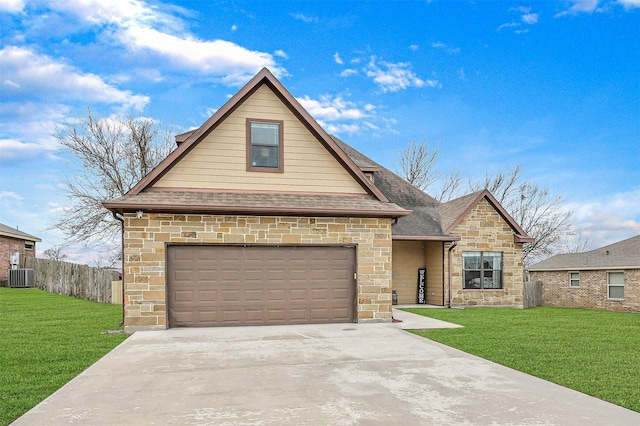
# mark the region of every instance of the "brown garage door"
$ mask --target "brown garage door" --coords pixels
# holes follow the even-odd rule
[[[169,327],[194,326],[266,325],[353,322],[355,307],[355,247],[271,246],[168,246],[167,277]]]

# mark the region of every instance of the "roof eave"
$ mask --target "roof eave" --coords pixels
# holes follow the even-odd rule
[[[453,235],[437,236],[418,236],[396,235],[392,235],[392,240],[397,241],[434,241],[449,242],[460,241],[462,237]]]
[[[37,242],[41,242],[42,240],[38,237],[16,234],[8,232],[2,232],[0,235],[1,236],[17,239],[25,241]]]
[[[166,213],[223,214],[236,214],[266,216],[280,215],[287,216],[297,216],[310,217],[314,216],[363,217],[395,218],[410,215],[413,211],[402,209],[346,209],[332,208],[318,209],[299,207],[275,207],[253,206],[222,206],[200,205],[165,204],[148,204],[117,202],[107,202],[102,205],[111,211],[119,213],[134,212],[140,210],[145,212]]]
[[[612,271],[621,270],[631,270],[640,269],[640,265],[630,266],[577,266],[573,266],[551,267],[533,268],[528,268],[529,272],[557,272],[580,271],[585,271],[608,270]]]

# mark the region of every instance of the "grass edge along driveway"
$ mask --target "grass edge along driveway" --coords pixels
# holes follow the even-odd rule
[[[510,308],[434,309],[412,308],[403,310],[461,325],[465,328],[422,330],[413,333],[483,358],[638,412],[640,411],[640,314],[569,308],[539,307],[525,310]]]
[[[121,334],[101,334],[105,331],[118,328],[122,313],[121,305],[103,304],[50,293],[36,289],[22,289],[0,288],[0,425],[9,424],[65,384],[114,348],[128,336]]]

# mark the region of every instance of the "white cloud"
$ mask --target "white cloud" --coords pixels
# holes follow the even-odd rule
[[[44,156],[52,159],[56,157],[56,153],[59,148],[57,140],[52,136],[55,132],[56,124],[64,122],[64,115],[69,112],[67,106],[60,104],[52,104],[28,102],[0,102],[0,169],[3,164],[15,164],[22,161],[27,161],[31,159]]]
[[[11,80],[4,82],[3,97],[10,98],[15,95],[23,95],[26,91],[31,98],[38,98],[47,99],[54,95],[57,99],[68,100],[78,100],[120,105],[125,109],[142,110],[149,101],[148,96],[136,95],[129,91],[120,90],[114,86],[106,83],[101,77],[90,73],[83,73],[74,67],[45,56],[37,54],[23,47],[8,46],[0,51],[0,61],[3,65],[3,73],[11,76]]]
[[[238,29],[237,25],[233,24],[230,29],[233,33],[234,32]]]
[[[568,204],[567,207],[573,211],[577,229],[581,229],[586,235],[590,236],[594,247],[599,247],[640,234],[640,189],[622,193],[614,194],[602,200]]]
[[[0,0],[0,11],[3,11],[12,13],[21,12],[23,9],[25,5],[26,0]]]
[[[351,134],[364,131],[380,132],[380,127],[371,120],[380,121],[380,117],[376,115],[376,106],[372,104],[366,104],[360,107],[355,103],[346,100],[340,96],[333,96],[328,94],[322,96],[318,99],[312,99],[307,96],[297,99],[300,103],[326,131],[332,134],[342,134],[346,133]]]
[[[278,49],[280,50],[276,50],[274,53],[275,56],[280,57],[284,59],[288,59],[288,55],[282,50]]]
[[[344,64],[344,63],[340,56],[338,52],[336,52],[333,57],[335,62],[336,63],[342,65],[340,64]]]
[[[205,74],[219,76],[221,82],[230,85],[239,85],[244,83],[263,67],[268,67],[276,76],[287,76],[286,70],[278,65],[271,54],[248,49],[231,42],[223,40],[201,40],[185,31],[183,22],[178,18],[162,12],[159,7],[140,0],[76,0],[72,2],[53,1],[49,4],[52,9],[68,12],[93,25],[105,28],[105,34],[110,34],[112,38],[132,51],[147,50],[167,59],[172,66],[182,69],[194,69]]]
[[[344,69],[339,75],[342,77],[347,77],[358,74],[358,71],[355,69]]]
[[[511,22],[510,23],[506,23],[501,25],[497,28],[497,31],[499,31],[505,28],[516,28],[521,26],[521,23],[517,23]]]
[[[431,47],[442,50],[450,54],[456,54],[460,52],[460,48],[454,48],[440,41],[439,41],[432,43]]]
[[[539,16],[537,13],[529,13],[522,15],[522,21],[530,25],[536,24],[538,22]]]
[[[290,16],[297,20],[308,23],[315,23],[319,22],[319,18],[314,16],[309,16],[301,13],[297,13],[293,14],[293,12]]]
[[[627,9],[640,8],[640,0],[618,0],[618,3],[622,4],[626,10]]]
[[[354,103],[346,101],[341,97],[333,97],[330,95],[322,95],[319,100],[311,99],[307,96],[297,99],[304,108],[317,120],[335,121],[340,120],[359,120],[367,115],[359,110]]]
[[[422,87],[427,86],[434,87],[440,84],[435,80],[431,80],[425,81],[421,79],[413,72],[409,63],[391,63],[384,61],[380,61],[373,55],[365,69],[366,75],[371,78],[380,88],[384,92],[393,92],[406,89],[410,87]]]
[[[22,196],[14,192],[8,191],[0,191],[0,199],[10,199],[19,200],[17,201],[24,200]]]
[[[122,41],[134,49],[139,48],[148,49],[160,54],[171,61],[175,67],[195,69],[206,74],[222,75],[221,81],[230,85],[239,85],[244,83],[248,80],[263,67],[269,68],[277,76],[287,75],[285,71],[275,63],[272,55],[262,52],[249,50],[234,43],[222,40],[204,41],[193,38],[183,38],[158,31],[152,28],[134,27],[125,31],[121,35]]]
[[[409,49],[415,51],[419,50],[419,45],[413,44],[409,46]]]
[[[569,9],[555,15],[556,18],[568,15],[572,15],[580,13],[592,13],[597,8],[599,0],[573,0],[573,6]]]

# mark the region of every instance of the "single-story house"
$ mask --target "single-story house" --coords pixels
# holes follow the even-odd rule
[[[15,265],[19,268],[24,268],[27,257],[35,258],[36,252],[36,242],[42,242],[40,238],[34,236],[19,230],[0,223],[0,286],[7,286],[8,270],[11,269],[11,260],[15,253],[19,253],[16,260],[19,262]]]
[[[199,128],[176,136],[177,149],[123,197],[103,203],[123,223],[124,317],[126,330],[195,326],[392,321],[392,290],[400,303],[428,303],[441,306],[496,305],[522,306],[523,281],[522,244],[533,241],[488,191],[482,191],[442,204],[338,139],[330,136],[267,69],[263,69]]]
[[[543,304],[549,306],[575,307],[635,312],[640,312],[640,235],[590,251],[580,253],[558,254],[529,267],[531,281],[542,282]]]

